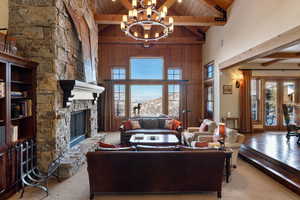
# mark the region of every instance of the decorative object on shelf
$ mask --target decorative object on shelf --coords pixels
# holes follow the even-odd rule
[[[168,9],[165,5],[160,9],[156,9],[157,4],[157,0],[132,0],[132,8],[134,9],[128,11],[128,15],[123,15],[122,21],[120,25],[123,32],[130,37],[136,40],[139,40],[147,42],[150,41],[156,41],[166,37],[174,31],[174,17],[167,17]],[[183,0],[178,0],[179,4]]]
[[[0,32],[0,51],[3,52],[15,55],[17,54],[16,39],[11,37],[8,37],[8,35]],[[7,31],[7,29],[5,28],[0,28],[0,31]]]
[[[5,126],[0,126],[0,146],[4,145],[5,143],[6,138],[5,135]]]
[[[4,82],[0,82],[0,98],[4,98],[5,96],[5,83]]]
[[[232,94],[232,85],[223,85],[223,94]]]
[[[18,140],[18,126],[12,126],[11,129],[12,127],[12,132],[11,141],[13,142],[17,142]]]

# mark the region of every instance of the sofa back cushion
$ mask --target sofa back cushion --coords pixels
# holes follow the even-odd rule
[[[142,124],[141,125],[143,129],[159,129],[159,120],[154,118],[146,118],[142,120]]]
[[[139,121],[140,120],[130,120],[131,125],[131,129],[141,129],[141,125]]]

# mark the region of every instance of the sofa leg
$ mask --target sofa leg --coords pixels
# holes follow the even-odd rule
[[[90,195],[90,200],[94,200],[94,194],[92,192]]]
[[[221,191],[217,191],[217,195],[219,200],[221,200],[222,196],[222,195]]]

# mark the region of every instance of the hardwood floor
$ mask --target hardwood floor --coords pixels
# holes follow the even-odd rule
[[[288,143],[285,132],[266,132],[264,133],[250,134],[246,135],[246,140],[244,144],[241,148],[240,153],[241,158],[242,158],[255,166],[296,193],[300,194],[300,146],[296,144],[298,138],[292,137]]]
[[[295,137],[291,137],[290,141],[288,143],[287,141],[285,132],[264,132],[266,133],[251,134],[247,135],[246,139],[245,144],[246,145],[266,155],[289,166],[298,170],[300,170],[300,145],[297,145],[297,138]]]

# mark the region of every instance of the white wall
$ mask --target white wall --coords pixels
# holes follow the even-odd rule
[[[235,0],[230,10],[229,14],[228,23],[222,27],[213,27],[208,30],[207,35],[207,40],[203,48],[203,60],[204,64],[214,60],[217,67],[222,62],[262,43],[300,25],[300,1],[298,0],[250,0]],[[229,99],[221,94],[219,76],[215,78],[215,103],[216,101],[215,109],[215,120],[220,120],[222,107],[229,105],[231,101],[226,101]],[[218,69],[216,69],[216,77],[219,74]],[[222,99],[225,98],[226,102]]]
[[[0,28],[7,28],[8,26],[8,0],[0,0]]]

